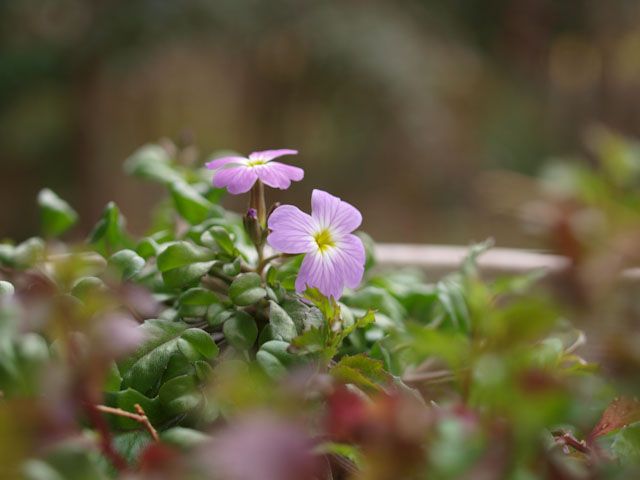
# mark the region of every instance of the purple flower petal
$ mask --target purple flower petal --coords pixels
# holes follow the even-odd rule
[[[297,292],[302,293],[309,287],[314,287],[327,297],[333,297],[337,299],[341,296],[344,288],[344,279],[339,271],[340,267],[336,260],[336,256],[328,252],[323,253],[319,252],[313,252],[305,256],[299,271],[295,286]]]
[[[246,164],[246,158],[239,156],[226,156],[228,157],[223,157],[215,159],[205,164],[206,168],[214,170],[222,167],[229,164],[243,165]]]
[[[215,187],[222,188],[226,187],[229,193],[234,194],[244,193],[250,190],[258,178],[254,169],[246,166],[237,166],[239,167],[225,168],[216,171],[213,180],[213,184]]]
[[[311,216],[303,212],[296,207],[289,205],[279,206],[268,218],[268,227],[272,230],[267,239],[268,243],[274,248],[284,253],[294,254],[305,253],[313,251],[316,247],[312,234],[317,227]]]
[[[304,171],[300,168],[288,165],[278,162],[272,162],[254,167],[258,176],[263,183],[273,188],[286,189],[290,186],[291,181],[300,181],[304,176]]]
[[[342,266],[342,272],[345,286],[352,288],[356,288],[362,280],[364,272],[364,267],[366,258],[364,246],[362,240],[358,237],[352,234],[346,234],[340,238],[336,246],[336,253]]]
[[[299,152],[297,150],[287,149],[279,149],[275,150],[270,150],[254,152],[249,155],[249,160],[256,161],[261,160],[267,162],[275,158],[286,155],[295,155]]]
[[[322,228],[326,228],[330,227],[332,231],[339,233],[350,233],[356,229],[362,223],[362,217],[359,211],[355,207],[328,193],[320,190],[314,189],[312,193],[312,216],[319,224]]]

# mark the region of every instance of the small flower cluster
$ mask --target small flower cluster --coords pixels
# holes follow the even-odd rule
[[[300,168],[273,161],[280,156],[298,154],[296,150],[282,149],[254,152],[247,157],[233,156],[219,158],[207,163],[206,167],[214,171],[213,185],[219,188],[226,188],[230,194],[239,194],[251,191],[252,197],[250,212],[257,219],[265,218],[268,231],[267,241],[272,248],[286,254],[305,254],[296,282],[296,290],[301,293],[308,288],[315,288],[328,297],[339,298],[346,287],[355,289],[361,281],[364,273],[365,253],[362,241],[352,233],[362,222],[361,212],[352,205],[324,191],[316,189],[312,192],[310,215],[291,205],[283,205],[276,208],[267,219],[264,211],[263,184],[277,189],[287,189],[293,181],[301,181],[305,174]]]

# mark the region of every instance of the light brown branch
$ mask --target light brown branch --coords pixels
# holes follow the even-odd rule
[[[134,407],[137,413],[129,412],[119,408],[115,408],[97,404],[96,409],[101,412],[119,416],[131,419],[140,423],[145,427],[155,442],[159,442],[160,441],[158,433],[149,420],[140,404],[135,404]]]

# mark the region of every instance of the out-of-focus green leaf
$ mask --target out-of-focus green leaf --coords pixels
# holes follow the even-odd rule
[[[100,219],[90,234],[88,240],[99,252],[104,255],[123,247],[128,247],[130,242],[125,232],[125,221],[121,214],[119,209],[114,202],[109,202],[105,208]]]
[[[184,182],[175,182],[171,184],[171,192],[173,201],[176,209],[185,220],[192,224],[197,224],[205,220],[213,206],[208,200],[201,195],[190,185]]]
[[[640,460],[640,424],[635,424],[623,429],[618,433],[617,433],[611,446],[612,453],[615,455],[619,462],[626,465],[637,465]]]
[[[42,189],[38,195],[38,203],[40,210],[41,221],[44,234],[49,237],[61,235],[74,225],[78,219],[77,213],[73,210],[69,204],[49,189]]]
[[[122,280],[126,281],[131,279],[143,269],[145,265],[145,260],[135,252],[133,250],[125,249],[112,254],[108,261],[109,265],[115,270],[119,272]]]
[[[182,449],[189,450],[205,443],[211,440],[210,436],[200,431],[189,428],[179,427],[173,427],[161,433],[160,436],[162,442]]]
[[[147,144],[138,149],[125,161],[124,168],[126,173],[142,178],[166,184],[170,184],[178,181],[182,181],[182,177],[171,165],[171,160],[168,153],[162,146],[154,144]]]
[[[32,460],[26,463],[23,472],[25,477],[29,480],[85,480],[89,479],[102,480],[106,480],[109,478],[100,465],[96,456],[92,454],[92,451],[79,443],[70,441],[59,444],[51,451],[47,452],[46,457],[38,460]]]
[[[7,281],[0,281],[0,297],[6,297],[10,296],[14,294],[15,290],[14,286],[9,282]]]

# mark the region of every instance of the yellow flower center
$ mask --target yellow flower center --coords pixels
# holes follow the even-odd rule
[[[265,163],[268,163],[263,160],[252,160],[247,163],[248,167],[252,167],[267,164]]]
[[[319,251],[322,253],[328,249],[335,246],[335,243],[331,235],[331,233],[328,229],[324,229],[314,234],[313,238],[316,242],[318,246]]]

